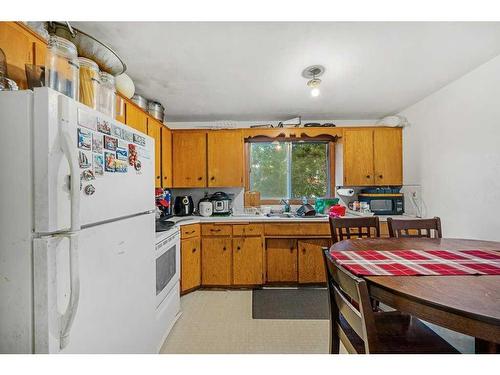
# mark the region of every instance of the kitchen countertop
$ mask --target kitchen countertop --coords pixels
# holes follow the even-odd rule
[[[208,217],[196,216],[175,216],[169,219],[170,220],[175,222],[178,226],[200,223],[235,223],[258,222],[270,222],[277,223],[275,222],[283,223],[292,222],[309,223],[328,222],[328,216],[307,218],[297,217],[268,217],[264,215],[237,215],[223,216],[212,216]],[[379,215],[380,222],[386,222],[388,217],[397,218],[403,218],[408,219],[410,218],[417,219],[416,217],[403,215]],[[358,216],[349,214],[344,217],[360,217]]]

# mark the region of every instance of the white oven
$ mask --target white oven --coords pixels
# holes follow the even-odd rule
[[[173,229],[162,233],[162,234],[156,245],[156,308],[158,309],[173,288],[180,280],[180,235],[178,226],[175,226]]]

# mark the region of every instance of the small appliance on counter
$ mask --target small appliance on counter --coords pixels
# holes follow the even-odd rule
[[[368,203],[370,211],[377,215],[400,215],[404,214],[404,195],[400,191],[401,187],[380,187],[376,188],[367,188],[362,190],[358,195],[359,204]]]
[[[178,216],[188,216],[193,214],[194,210],[194,205],[192,197],[190,195],[187,195],[183,196],[179,196],[175,197],[174,204],[174,214]]]
[[[207,194],[206,194],[204,198],[200,199],[199,203],[198,204],[198,213],[202,216],[207,217],[211,216],[213,212],[213,208],[212,203],[209,198]]]
[[[172,209],[172,195],[169,189],[164,190],[160,188],[155,188],[155,200],[157,209],[160,211],[160,217],[165,219],[173,216]]]
[[[232,211],[231,205],[232,201],[228,194],[221,192],[215,192],[210,198],[210,202],[212,203],[212,207],[213,215],[230,215]]]

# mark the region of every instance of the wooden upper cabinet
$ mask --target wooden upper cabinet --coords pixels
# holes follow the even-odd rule
[[[232,241],[230,237],[204,237],[202,240],[202,285],[223,286],[231,285],[231,281]]]
[[[35,37],[32,35],[20,25],[15,22],[0,22],[0,47],[5,54],[7,62],[7,72],[8,78],[14,80],[20,89],[24,89],[28,88],[25,70],[25,64],[34,64],[35,62],[34,55],[35,43]]]
[[[270,283],[296,283],[298,279],[297,266],[297,244],[295,239],[267,239],[266,244],[266,258],[267,264],[266,281]]]
[[[195,238],[185,239],[181,241],[181,292],[183,292],[201,286],[201,247],[200,238]]]
[[[206,175],[207,161],[207,140],[206,131],[174,131],[172,135],[173,171],[173,188],[192,187],[206,187],[207,179]]]
[[[162,179],[162,188],[172,187],[172,134],[171,130],[164,126],[162,126],[161,131],[161,157]]]
[[[323,257],[322,248],[330,246],[330,240],[326,239],[307,239],[298,241],[298,281],[303,284],[314,283],[314,284],[326,282],[326,276]]]
[[[233,285],[258,285],[263,283],[263,252],[262,239],[259,235],[255,237],[238,237],[233,238]]]
[[[403,181],[402,152],[402,128],[379,128],[374,130],[374,169],[375,185],[402,185]]]
[[[208,187],[239,187],[244,185],[244,150],[242,130],[216,130],[208,132]]]
[[[163,125],[154,119],[148,116],[147,119],[147,134],[153,138],[155,142],[155,187],[162,187],[161,170],[161,129]]]
[[[125,107],[126,115],[126,125],[127,125],[143,133],[147,134],[147,125],[148,115],[138,107],[128,102]]]
[[[347,186],[366,186],[373,185],[375,180],[373,174],[374,166],[373,129],[344,129],[343,149],[344,157],[343,163],[344,179],[343,184]]]

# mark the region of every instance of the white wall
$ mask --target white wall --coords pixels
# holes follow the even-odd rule
[[[423,204],[426,208],[424,216],[441,216],[444,237],[468,238],[491,240],[500,240],[500,55],[417,103],[399,113],[407,118],[411,125],[404,129],[404,184],[421,184]]]

